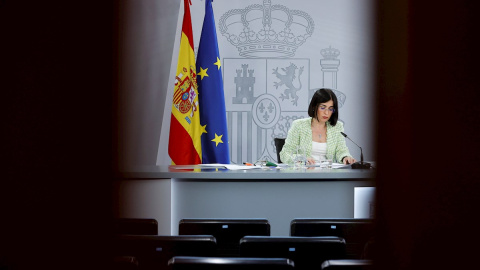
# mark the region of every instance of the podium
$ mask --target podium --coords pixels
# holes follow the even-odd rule
[[[115,185],[116,193],[115,204],[118,217],[131,218],[155,218],[158,222],[158,234],[178,235],[178,223],[183,219],[204,218],[208,219],[223,218],[227,219],[244,218],[259,218],[266,219],[271,223],[271,236],[288,236],[290,222],[296,218],[354,218],[354,187],[375,187],[374,170],[330,169],[309,168],[305,169],[263,169],[230,171],[217,168],[197,169],[191,166],[187,167],[152,166],[132,169],[119,173]]]

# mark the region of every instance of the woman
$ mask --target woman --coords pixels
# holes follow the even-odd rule
[[[344,132],[343,123],[337,122],[338,118],[338,108],[337,97],[331,89],[322,88],[316,91],[311,100],[308,110],[309,118],[300,119],[293,121],[280,155],[281,160],[285,163],[291,163],[293,156],[296,152],[297,148],[305,151],[305,155],[307,158],[307,164],[315,164],[327,157],[331,157],[335,163],[351,164],[356,161],[350,154],[343,137],[340,132]]]

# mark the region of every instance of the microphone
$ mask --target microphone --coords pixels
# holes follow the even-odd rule
[[[362,147],[361,147],[348,137],[345,133],[341,132],[340,132],[344,137],[348,139],[352,142],[358,147],[360,148],[361,152],[361,160],[360,162],[356,162],[352,164],[351,165],[352,169],[369,169],[371,168],[371,164],[366,162],[364,162],[363,156],[363,152]]]

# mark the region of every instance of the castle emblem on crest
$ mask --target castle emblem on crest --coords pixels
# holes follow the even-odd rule
[[[232,104],[252,104],[254,101],[254,91],[255,77],[253,76],[254,70],[252,69],[248,69],[248,64],[241,64],[242,69],[237,69],[236,72],[237,76],[234,78],[234,82],[236,85],[236,96],[232,100]],[[248,71],[248,76],[247,74]]]
[[[188,70],[184,66],[183,71],[185,73],[179,73],[175,78],[175,84],[173,101],[173,105],[180,113],[185,114],[191,111],[189,118],[193,117],[195,111],[197,111],[198,101],[195,102],[197,85],[196,78],[195,67],[190,67],[190,73],[188,76]],[[186,119],[190,124],[190,120],[187,115]]]
[[[308,14],[302,11],[296,10],[292,10],[282,5],[272,5],[271,0],[263,0],[263,5],[257,4],[250,5],[243,9],[234,9],[227,12],[220,18],[219,23],[220,32],[232,45],[236,46],[241,56],[249,58],[262,58],[271,57],[278,58],[293,57],[297,48],[303,44],[312,34],[314,30],[314,22]]]

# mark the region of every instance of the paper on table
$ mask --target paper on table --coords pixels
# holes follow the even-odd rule
[[[345,166],[349,166],[341,163],[332,163],[332,168],[340,168]],[[317,162],[317,163],[309,165],[306,165],[306,167],[321,167],[321,164]]]
[[[244,170],[255,169],[259,169],[262,167],[258,166],[239,165],[233,164],[223,164],[216,163],[212,164],[198,164],[205,167],[218,167],[222,166],[230,170]]]
[[[263,167],[257,166],[240,165],[230,164],[225,164],[225,167],[230,170],[243,170],[256,169],[260,169]]]
[[[332,168],[340,168],[345,166],[349,166],[342,163],[333,163],[332,166]]]
[[[289,165],[285,163],[279,163],[278,162],[277,167],[288,167]]]

